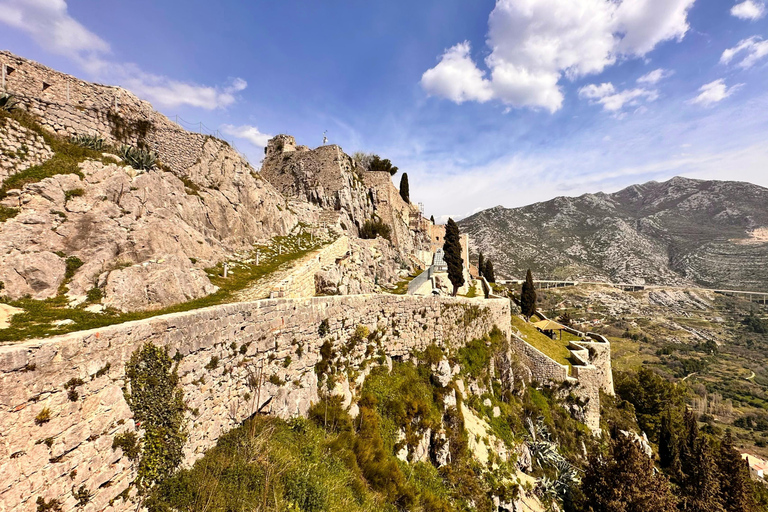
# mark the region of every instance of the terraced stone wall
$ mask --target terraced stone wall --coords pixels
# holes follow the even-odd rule
[[[219,436],[258,410],[283,417],[305,414],[317,395],[316,365],[321,359],[320,346],[328,340],[332,345],[337,365],[347,369],[346,375],[364,375],[364,363],[403,357],[434,342],[440,345],[459,345],[488,333],[495,324],[504,330],[510,323],[510,303],[506,300],[427,298],[393,295],[362,295],[293,299],[273,299],[219,306],[55,337],[0,347],[0,511],[35,511],[37,497],[60,500],[64,512],[77,508],[73,492],[83,486],[94,495],[87,509],[115,511],[131,510],[137,506],[118,497],[136,477],[135,467],[120,450],[111,447],[117,433],[142,432],[124,398],[125,361],[146,342],[167,348],[171,356],[179,354],[178,370],[188,410],[186,414],[188,438],[184,448],[184,463],[190,465],[215,443]],[[64,385],[74,379],[81,379],[74,402],[70,399]],[[349,342],[359,325],[374,335],[354,343]],[[258,375],[259,391],[248,385],[249,375]],[[49,409],[48,421],[39,422],[42,410]],[[343,378],[342,386],[355,387]]]

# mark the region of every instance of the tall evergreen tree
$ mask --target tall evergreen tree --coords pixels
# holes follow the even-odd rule
[[[492,261],[490,259],[485,261],[485,269],[483,275],[489,283],[495,283],[495,277],[493,265]]]
[[[431,215],[430,220],[433,225],[435,225],[435,220],[433,215]]]
[[[484,256],[482,252],[479,253],[478,262],[478,272],[479,276],[483,276],[484,268],[485,264],[484,261]]]
[[[680,461],[676,435],[673,429],[673,424],[672,420],[671,409],[668,408],[661,418],[661,423],[659,431],[659,452],[660,466],[665,469],[670,470],[671,474],[676,474],[679,470]]]
[[[752,484],[747,463],[741,456],[734,446],[732,433],[729,428],[721,442],[717,462],[720,473],[722,499],[726,512],[753,512],[757,510]]]
[[[536,312],[536,293],[533,281],[531,270],[528,269],[525,282],[523,283],[521,291],[521,309],[524,316],[529,320]]]
[[[448,268],[448,276],[454,288],[452,294],[454,297],[457,293],[459,288],[464,284],[463,269],[463,262],[459,229],[457,225],[450,217],[446,225],[443,250],[444,250],[444,259]]]
[[[695,415],[689,411],[685,412],[685,438],[681,445],[681,465],[683,474],[680,483],[680,509],[686,512],[725,512],[721,499],[720,478],[708,440],[700,434]]]
[[[628,437],[620,434],[611,442],[611,454],[605,459],[594,453],[582,481],[582,489],[585,501],[584,510],[591,512],[676,512],[675,498],[671,491],[668,480],[661,474],[654,471],[653,461]]]
[[[408,176],[407,173],[403,173],[401,177],[400,184],[400,193],[401,197],[406,203],[410,203],[409,188]]]

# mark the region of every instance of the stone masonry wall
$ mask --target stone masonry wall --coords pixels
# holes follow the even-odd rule
[[[512,351],[516,353],[521,360],[531,371],[533,380],[543,384],[551,382],[563,382],[567,380],[569,372],[568,367],[555,361],[513,333],[512,332],[511,341]]]
[[[349,238],[346,236],[342,236],[334,242],[320,250],[316,256],[306,263],[293,271],[290,276],[276,286],[270,294],[271,298],[289,298],[310,297],[316,294],[315,275],[325,266],[335,264],[336,260],[342,257],[348,253],[350,248]]]
[[[0,118],[0,186],[10,176],[33,166],[41,164],[53,156],[53,152],[41,136],[22,126],[13,119],[5,118]]]
[[[319,347],[328,338],[339,353],[359,324],[380,332],[379,342],[364,342],[350,351],[345,364],[353,371],[363,363],[368,343],[377,343],[373,358],[383,352],[390,357],[404,356],[433,342],[454,347],[485,334],[495,325],[503,329],[510,325],[510,301],[412,297],[393,295],[362,295],[293,299],[272,299],[219,306],[44,339],[0,347],[0,511],[35,511],[37,497],[60,499],[63,512],[73,511],[77,505],[71,491],[83,485],[95,495],[84,511],[124,511],[136,506],[117,497],[135,477],[135,468],[119,449],[111,449],[115,434],[137,430],[122,393],[125,363],[133,352],[148,342],[167,347],[171,355],[183,355],[178,368],[187,406],[188,440],[184,450],[186,466],[194,462],[226,432],[262,406],[266,412],[283,417],[305,414],[312,401],[317,399],[317,377],[313,368],[320,358]],[[260,370],[264,378],[257,404],[254,391],[247,386],[249,372]],[[77,388],[79,399],[70,402],[63,385],[75,377],[85,382]],[[51,420],[38,426],[34,418],[45,408],[49,408]],[[319,325],[327,319],[330,335],[319,337]]]
[[[144,141],[158,153],[162,162],[176,172],[181,173],[195,163],[202,153],[204,143],[213,137],[202,134],[189,132],[154,110],[148,102],[141,100],[129,91],[119,87],[90,83],[4,51],[0,51],[0,65],[5,64],[7,70],[5,81],[6,90],[17,97],[27,110],[40,118],[42,125],[54,133],[65,136],[80,134],[99,134],[109,143],[123,143],[136,144],[139,137],[135,134],[127,134],[125,140],[117,141],[114,136],[118,116],[124,123],[146,122],[152,125]],[[221,146],[229,146],[223,141],[218,141]]]

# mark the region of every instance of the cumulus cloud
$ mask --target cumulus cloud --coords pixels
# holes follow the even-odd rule
[[[739,42],[735,47],[727,49],[723,52],[720,61],[723,64],[728,64],[734,60],[738,56],[742,59],[736,66],[746,69],[752,67],[756,62],[768,54],[768,41],[763,41],[761,37],[757,36],[753,36]]]
[[[266,147],[268,141],[272,136],[261,132],[256,126],[246,125],[236,126],[224,124],[221,128],[222,132],[233,137],[246,140],[255,146],[262,147]]]
[[[460,43],[445,52],[436,66],[426,71],[422,77],[421,85],[428,94],[445,97],[455,102],[499,100],[509,106],[541,108],[554,112],[561,108],[564,97],[560,83],[563,77],[569,80],[601,72],[620,58],[642,57],[662,41],[682,39],[688,30],[687,13],[695,0],[542,0],[498,0],[489,17],[488,47],[492,50],[485,60],[488,72],[482,70],[471,57],[468,42]]]
[[[139,96],[163,107],[175,107],[186,105],[210,110],[228,106],[235,102],[237,94],[248,86],[244,80],[237,78],[224,86],[215,87],[179,81],[166,77],[145,72],[134,64],[115,62],[107,58],[110,52],[110,45],[69,15],[66,0],[0,0],[0,22],[27,33],[34,41],[47,51],[69,57],[100,81],[117,83],[124,86]]]
[[[601,104],[604,110],[615,113],[621,110],[626,106],[640,106],[641,101],[653,101],[658,98],[658,93],[654,90],[639,88],[617,91],[611,83],[603,83],[599,85],[592,84],[582,87],[579,91],[579,97],[590,100],[591,102]]]
[[[445,52],[437,66],[424,73],[422,79],[422,86],[431,93],[445,97],[459,104],[468,100],[484,102],[492,98],[489,81],[484,78],[484,73],[476,67],[470,56],[470,43],[465,41],[456,45]]]
[[[647,85],[654,85],[662,80],[671,76],[674,72],[670,70],[659,68],[648,73],[644,75],[637,79],[637,83]]]
[[[719,79],[702,86],[699,90],[699,95],[688,101],[692,104],[697,104],[705,106],[710,106],[723,100],[730,96],[740,88],[744,84],[737,84],[728,88],[723,79]]]
[[[749,20],[756,20],[762,18],[765,14],[766,11],[764,3],[753,0],[747,0],[733,6],[730,12],[732,16],[742,19]]]

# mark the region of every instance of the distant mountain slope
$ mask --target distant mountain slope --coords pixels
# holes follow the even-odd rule
[[[523,207],[509,209],[499,206],[478,213],[461,221],[460,228],[471,236],[474,252],[479,250],[493,259],[497,276],[522,277],[528,267],[540,278],[592,278],[634,283],[693,284],[710,287],[768,291],[768,189],[747,182],[707,181],[676,177],[663,183],[653,182],[632,186],[612,194],[586,194],[577,198],[561,197]]]

